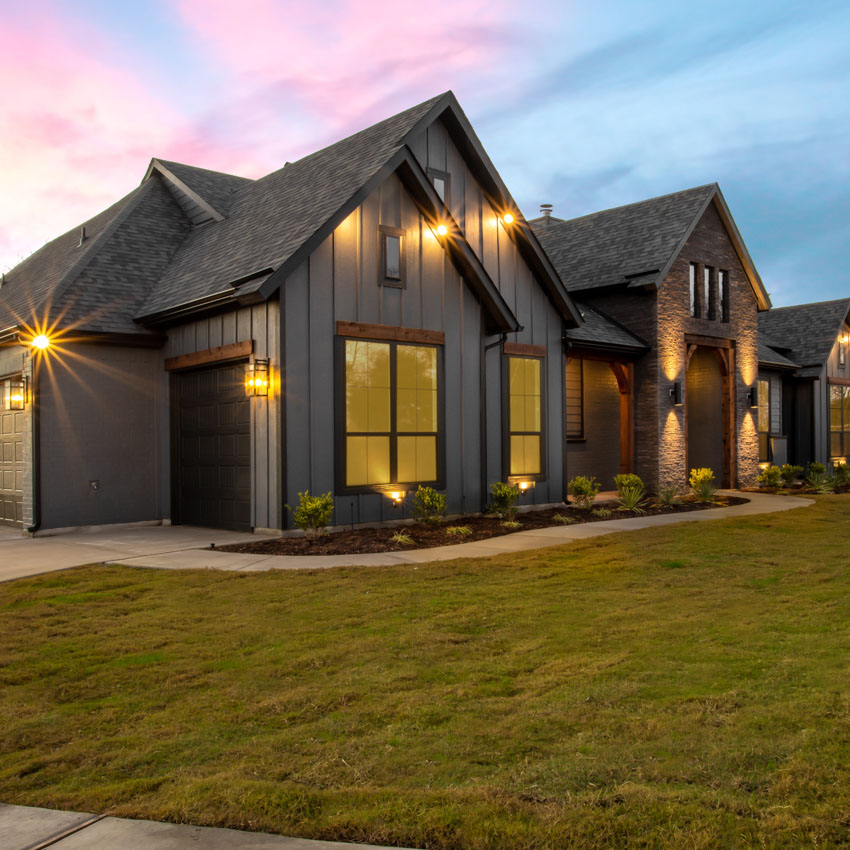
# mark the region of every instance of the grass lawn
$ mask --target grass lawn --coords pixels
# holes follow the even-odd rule
[[[850,846],[850,497],[826,496],[812,508],[748,519],[694,523],[617,535],[531,553],[413,567],[246,574],[89,567],[0,585],[0,801],[277,832],[308,837],[430,848],[673,848]]]

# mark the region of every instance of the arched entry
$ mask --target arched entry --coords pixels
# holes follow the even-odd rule
[[[731,394],[734,371],[732,350],[727,348],[709,347],[692,344],[688,346],[685,397],[686,403],[687,470],[706,466],[713,470],[722,487],[734,487],[732,472],[734,468],[733,455],[734,445],[731,414],[732,409]]]

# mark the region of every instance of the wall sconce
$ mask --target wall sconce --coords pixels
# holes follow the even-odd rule
[[[51,345],[51,341],[48,336],[41,334],[32,338],[31,345],[35,348],[44,351]]]
[[[4,394],[4,407],[9,410],[24,410],[27,402],[27,396],[28,384],[26,378],[8,380]]]
[[[749,407],[754,408],[758,408],[758,389],[757,385],[754,385],[748,390],[747,397]]]
[[[669,392],[672,406],[682,406],[683,402],[682,384],[678,380],[671,385]]]
[[[269,359],[263,358],[257,358],[246,367],[245,384],[246,397],[266,397],[270,395],[271,372]]]
[[[446,225],[441,223],[436,226],[436,232],[438,236],[443,237],[448,234],[448,229]]]
[[[405,495],[406,495],[405,491],[396,490],[394,491],[387,491],[386,495],[389,497],[392,502],[394,507],[399,507],[403,503]]]
[[[511,212],[507,212],[502,216],[502,220],[504,224],[509,225],[513,224],[515,220],[514,216]]]
[[[522,493],[526,492],[534,487],[534,482],[530,481],[524,481],[526,480],[517,482],[517,487]]]

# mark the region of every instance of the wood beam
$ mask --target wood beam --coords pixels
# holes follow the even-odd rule
[[[445,344],[445,336],[444,332],[403,327],[342,321],[337,321],[337,335],[346,337],[372,339],[413,343],[432,344]]]
[[[207,364],[248,357],[253,353],[253,340],[249,340],[169,358],[164,361],[165,371],[172,371],[190,368]]]
[[[524,344],[512,342],[505,342],[503,346],[504,353],[508,355],[541,357],[545,357],[547,353],[547,346],[538,345]]]

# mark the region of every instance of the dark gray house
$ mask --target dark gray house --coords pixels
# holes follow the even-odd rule
[[[287,526],[286,503],[296,504],[299,491],[335,493],[337,523],[380,521],[400,516],[390,495],[428,484],[446,492],[450,512],[479,511],[494,480],[527,481],[526,503],[560,502],[565,492],[565,362],[562,339],[568,330],[586,343],[598,335],[602,351],[631,351],[643,342],[590,308],[583,319],[451,93],[445,93],[255,181],[154,158],[139,188],[85,224],[48,244],[5,276],[0,293],[0,475],[3,521],[34,531],[112,523],[168,521],[240,529],[277,529]]]
[[[755,395],[758,367],[758,313],[770,307],[768,296],[717,184],[711,184],[570,220],[561,220],[546,214],[530,222],[586,321],[581,327],[567,330],[567,432],[570,473],[594,474],[607,485],[615,472],[633,468],[652,488],[660,484],[684,485],[691,467],[711,467],[724,487],[753,483],[757,470],[758,446]],[[617,331],[592,330],[599,319]]]
[[[759,403],[771,411],[769,445],[761,460],[778,464],[786,461],[803,466],[814,460],[823,463],[846,463],[850,453],[850,364],[848,354],[850,346],[850,298],[773,309],[759,316],[759,333],[763,351],[760,355]]]

